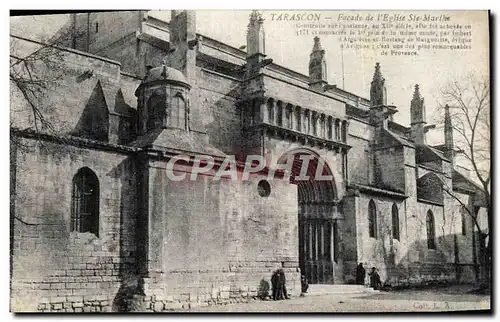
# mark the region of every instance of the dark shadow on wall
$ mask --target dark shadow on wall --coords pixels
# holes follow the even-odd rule
[[[126,144],[136,139],[137,135],[137,110],[128,104],[126,102],[124,98],[123,93],[120,88],[115,95],[115,112],[119,114],[118,135],[118,144]]]
[[[112,311],[117,312],[131,312],[143,309],[140,306],[144,292],[143,280],[139,277],[137,266],[137,251],[136,246],[137,234],[138,206],[136,201],[137,187],[137,161],[135,156],[130,156],[125,159],[108,174],[113,180],[117,180],[121,182],[120,198],[120,227],[118,233],[119,245],[120,249],[119,253],[120,259],[119,265],[120,286],[114,298],[112,305]]]
[[[268,298],[269,298],[270,294],[271,286],[269,281],[263,278],[262,280],[261,278],[258,288],[257,295],[260,299],[264,300]]]
[[[84,138],[108,142],[109,122],[109,112],[106,104],[105,97],[99,80],[92,92],[80,117],[75,128],[72,132],[71,135],[82,137]]]
[[[207,122],[207,117],[203,115],[191,115],[192,128],[204,127],[209,137],[210,144],[216,148],[229,154],[239,155],[242,146],[241,119],[240,107],[236,105],[236,101],[240,99],[241,95],[241,87],[235,86],[221,98],[212,103],[207,99],[199,104],[203,109],[204,113],[211,113],[209,118],[212,122]],[[195,107],[190,110],[198,109],[200,107]]]

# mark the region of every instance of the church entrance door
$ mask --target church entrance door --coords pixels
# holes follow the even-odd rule
[[[294,153],[294,161],[291,176],[291,183],[297,184],[298,192],[299,261],[301,274],[305,276],[310,284],[334,284],[335,267],[338,260],[339,240],[338,226],[334,214],[338,211],[337,206],[335,186],[333,180],[317,180],[317,167],[324,169],[320,173],[324,176],[333,176],[327,164],[316,155],[301,150]],[[302,169],[304,162],[307,167],[306,176]]]

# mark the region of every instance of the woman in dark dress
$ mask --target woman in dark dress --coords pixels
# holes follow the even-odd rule
[[[380,276],[377,271],[375,267],[372,267],[370,274],[369,272],[370,280],[370,285],[374,290],[378,290],[380,288],[381,282]]]
[[[363,285],[364,283],[366,272],[366,271],[364,268],[362,263],[359,263],[358,267],[357,265],[356,276],[356,284],[359,285]]]

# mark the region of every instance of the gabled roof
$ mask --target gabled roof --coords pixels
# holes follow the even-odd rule
[[[473,205],[480,207],[487,207],[485,200],[484,190],[479,184],[462,174],[457,170],[453,169],[452,174],[452,186],[453,190],[471,195],[473,195]]]
[[[419,163],[423,163],[433,161],[439,161],[443,160],[449,162],[450,162],[450,160],[444,156],[444,154],[440,151],[430,146],[423,144],[418,144],[420,145],[416,145],[416,162]]]
[[[388,124],[388,129],[396,133],[401,136],[403,136],[410,131],[410,128],[407,127],[393,121],[389,121]]]
[[[483,190],[483,188],[478,184],[472,180],[468,178],[455,169],[453,169],[452,174],[452,178],[453,188],[457,188],[463,190],[468,190],[472,192],[474,192],[477,190]]]
[[[387,129],[383,129],[380,133],[380,137],[377,138],[377,145],[382,146],[405,146],[409,147],[414,148],[414,144],[409,140],[406,138],[402,137],[391,131]]]

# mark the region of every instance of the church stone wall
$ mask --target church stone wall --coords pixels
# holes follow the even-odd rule
[[[198,96],[197,100],[202,110],[202,116],[201,120],[209,136],[209,143],[228,154],[235,155],[240,154],[241,144],[241,119],[239,107],[236,106],[240,95],[240,82],[228,77],[207,70],[197,69],[197,81]]]
[[[357,241],[358,229],[357,224],[359,201],[359,196],[351,192],[349,192],[347,196],[343,199],[342,210],[344,219],[342,235],[343,243],[343,264],[344,282],[349,283],[355,281],[355,277],[356,267],[358,263],[358,251],[359,245]]]
[[[99,126],[99,131],[109,131],[107,138],[110,142],[117,143],[124,137],[123,132],[119,134],[121,120],[127,118],[131,122],[129,116],[133,116],[136,105],[136,100],[133,94],[140,81],[132,77],[122,75],[120,63],[69,49],[65,50],[50,51],[47,55],[53,59],[57,60],[58,67],[49,69],[41,63],[36,68],[42,80],[47,81],[49,85],[44,95],[38,95],[34,101],[46,119],[54,128],[54,132],[61,134],[75,134],[83,129],[87,132],[96,132],[95,124],[104,123],[108,121],[97,116],[107,116],[109,120],[107,127]],[[31,110],[27,102],[16,88],[12,87],[11,125],[22,129],[33,126],[34,121]],[[38,43],[13,38],[14,50],[14,55],[22,55],[23,52],[36,50]]]
[[[394,200],[390,198],[378,196],[372,196],[361,193],[358,202],[359,209],[356,228],[357,230],[358,256],[358,262],[367,263],[364,266],[368,268],[375,267],[379,270],[381,278],[383,281],[388,279],[391,273],[390,269],[399,264],[403,257],[400,250],[400,242],[393,239],[392,232],[392,207],[394,203],[398,207],[400,220],[400,240],[406,238],[403,228],[405,224],[404,217],[404,208],[403,203]],[[375,202],[377,217],[377,238],[369,237],[368,206],[371,199]]]
[[[325,161],[325,165],[329,167],[333,174],[336,187],[339,193],[343,193],[344,189],[344,180],[342,177],[342,163],[341,154],[336,152],[309,146],[305,146],[298,142],[287,141],[271,136],[265,136],[264,141],[264,155],[269,156],[274,164],[275,165],[277,161],[290,153],[294,153],[298,150],[306,151],[308,150],[317,155]]]
[[[355,183],[362,184],[366,185],[370,183],[373,176],[373,167],[370,161],[370,150],[369,142],[365,140],[355,137],[349,136],[348,140],[348,144],[352,146],[348,153],[348,177],[350,183]],[[352,127],[350,125],[349,129]]]
[[[122,47],[123,41],[133,34],[135,39],[135,33],[142,19],[142,14],[138,11],[129,11],[127,12],[102,12],[84,13],[76,14],[76,49],[86,51],[88,45],[88,51],[94,54],[116,60],[118,58],[108,55],[109,49],[113,48]]]
[[[342,102],[331,98],[323,94],[317,93],[308,89],[299,87],[276,79],[264,76],[263,81],[266,93],[269,97],[273,97],[276,101],[281,100],[286,104],[290,103],[294,105],[320,112],[339,118],[345,118],[345,104]]]
[[[374,151],[374,175],[377,186],[393,191],[404,192],[405,188],[404,161],[404,152],[403,147],[399,146],[400,147],[393,147],[379,148]]]
[[[13,177],[12,192],[14,197],[12,227],[12,298],[11,309],[15,311],[39,311],[82,312],[109,311],[123,279],[127,278],[133,269],[135,253],[135,166],[128,156],[124,154],[43,142],[43,146],[31,140],[22,140],[22,148],[13,151]],[[72,201],[72,179],[81,167],[87,167],[96,173],[100,185],[99,218],[99,236],[89,233],[70,232],[70,224]]]
[[[409,263],[408,268],[408,279],[400,282],[418,284],[430,280],[455,281],[456,275],[454,261],[454,238],[451,230],[451,216],[443,217],[443,207],[427,203],[418,202],[416,208],[408,210],[407,216],[409,224],[408,231],[409,232],[407,241],[409,249],[408,258]],[[426,218],[428,210],[431,210],[434,216],[435,224],[435,233],[436,249],[428,249],[427,240]]]
[[[273,271],[283,265],[287,276],[287,290],[296,297],[300,292],[300,281],[298,267],[298,240],[297,201],[293,202],[297,197],[296,186],[280,180],[270,180],[270,195],[266,197],[259,196],[257,184],[262,178],[256,178],[245,182],[215,181],[213,177],[200,177],[195,181],[170,182],[158,169],[150,170],[151,206],[150,239],[150,268],[155,271],[146,282],[145,310],[160,311],[184,307],[188,308],[203,305],[247,301],[264,293],[271,288],[270,279]]]

